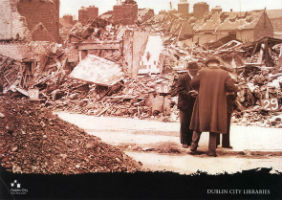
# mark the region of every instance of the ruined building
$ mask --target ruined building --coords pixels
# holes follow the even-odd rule
[[[209,14],[209,5],[205,2],[200,2],[195,4],[194,3],[193,9],[193,13],[194,17],[199,18],[205,17],[204,16]]]
[[[181,0],[179,4],[178,5],[178,12],[182,14],[183,16],[187,16],[189,13],[189,5],[187,1],[188,0]]]
[[[203,44],[204,43],[216,41],[220,39],[229,35],[233,35],[237,40],[244,42],[252,42],[257,40],[266,36],[273,37],[273,28],[270,20],[265,10],[256,10],[258,11],[242,12],[221,12],[217,11],[212,14],[207,18],[199,20],[194,24],[193,28],[196,33],[193,40]]]
[[[19,0],[17,4],[17,9],[20,15],[24,17],[27,23],[28,28],[31,32],[32,38],[33,40],[42,41],[48,41],[59,42],[59,18],[60,0],[48,0],[44,1],[40,0]]]
[[[136,2],[131,0],[127,0],[120,5],[115,5],[113,8],[113,22],[116,23],[120,23],[125,25],[134,24],[137,19],[138,13],[138,6]]]
[[[17,0],[1,0],[0,7],[0,13],[1,11],[0,19],[0,41],[15,40],[30,40],[31,38],[30,32],[28,28],[27,29],[27,24],[24,18],[18,13],[17,8]]]
[[[86,24],[89,20],[94,19],[97,17],[98,17],[99,9],[97,7],[93,6],[90,6],[86,8],[84,7],[82,7],[78,12],[78,18],[79,22],[83,23],[81,24]]]

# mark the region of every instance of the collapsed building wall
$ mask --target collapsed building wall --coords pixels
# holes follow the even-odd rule
[[[19,13],[26,18],[27,23],[29,30],[33,31],[32,36],[33,41],[34,40],[43,41],[48,41],[59,42],[59,14],[60,0],[47,0],[43,1],[39,0],[19,0],[17,6]]]
[[[27,27],[27,25],[25,19],[18,13],[17,6],[17,0],[1,0],[0,9],[1,14],[0,17],[0,40],[18,40],[16,39],[25,40],[23,39],[29,40],[30,38],[30,33]]]

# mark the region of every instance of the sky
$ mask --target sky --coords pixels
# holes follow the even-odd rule
[[[206,2],[210,5],[210,9],[216,6],[221,6],[224,11],[229,11],[231,8],[234,11],[242,11],[255,10],[267,8],[268,9],[282,9],[282,0],[188,0],[189,5],[189,12],[193,12],[193,4],[199,2]],[[112,10],[113,6],[116,4],[116,0],[61,0],[60,13],[61,16],[68,14],[75,15],[73,16],[77,17],[78,9],[84,6],[86,7],[90,5],[94,5],[99,8],[99,15],[107,11]],[[155,13],[157,13],[161,10],[169,10],[169,2],[172,2],[173,8],[176,9],[178,4],[179,0],[136,0],[139,8],[149,8],[154,9]]]

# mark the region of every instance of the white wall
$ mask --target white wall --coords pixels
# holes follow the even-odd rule
[[[25,22],[24,18],[21,17],[17,11],[16,5],[16,1],[14,0],[0,0],[0,40],[7,40],[16,39],[18,34],[19,38],[25,38],[29,39],[30,38],[29,31],[26,26],[24,22]]]

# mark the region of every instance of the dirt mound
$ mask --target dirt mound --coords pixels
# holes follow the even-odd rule
[[[41,107],[36,103],[25,100],[15,100],[5,96],[0,96],[0,157],[1,165],[10,171],[17,173],[37,173],[52,174],[56,173],[71,174],[76,174],[94,172],[121,172],[119,171],[133,172],[140,169],[140,165],[122,152],[119,149],[101,142],[99,138],[89,135],[77,127],[61,120],[45,108]]]

